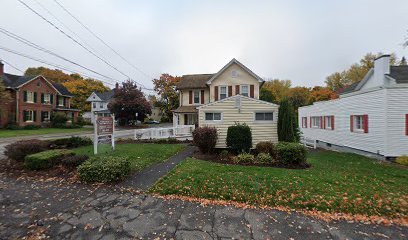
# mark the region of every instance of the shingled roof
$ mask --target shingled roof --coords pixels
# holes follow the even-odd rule
[[[206,82],[214,76],[216,74],[194,74],[190,75],[183,75],[182,78],[175,88],[180,89],[187,89],[202,88],[206,88],[207,86]]]
[[[408,83],[408,66],[391,66],[390,72],[391,73],[387,75],[389,76],[396,80],[397,84],[399,84]]]
[[[114,90],[110,90],[112,91],[102,92],[104,93],[100,92],[95,92],[95,93],[101,100],[105,101],[109,101],[113,98],[114,92]]]

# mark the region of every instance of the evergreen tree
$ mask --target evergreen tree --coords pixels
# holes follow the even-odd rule
[[[299,139],[299,130],[297,124],[294,108],[293,107],[289,100],[285,99],[280,103],[278,121],[278,137],[279,141],[288,142],[297,142]]]

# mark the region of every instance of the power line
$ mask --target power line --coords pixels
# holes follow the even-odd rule
[[[151,80],[154,79],[154,78],[144,72],[129,61],[126,59],[112,47],[109,45],[100,37],[88,27],[84,24],[76,17],[62,5],[59,1],[55,0],[53,1],[56,3],[67,13],[83,27],[89,32],[102,43],[112,51],[124,61],[139,72]]]
[[[0,62],[1,61],[5,63],[9,66],[16,70],[22,72],[20,73],[24,73],[25,72],[20,69],[16,67],[12,64],[7,61],[5,61],[5,60],[0,58]]]
[[[38,45],[28,40],[9,31],[1,27],[0,28],[0,33],[2,33],[8,36],[9,37],[21,42],[36,49],[44,52],[59,58],[70,63],[80,67],[96,74],[105,78],[115,81],[118,81],[113,78],[100,73],[82,65],[66,58],[52,51]]]
[[[108,82],[101,80],[98,79],[85,73],[68,68],[60,65],[48,62],[44,60],[27,55],[2,46],[0,46],[0,49],[4,51],[30,59],[56,68],[58,69],[67,71],[71,73],[80,73],[84,76],[90,78],[92,78],[107,84],[113,86],[114,84],[110,82]]]
[[[21,0],[16,0],[18,1],[34,13],[45,21],[56,29],[70,39],[83,48],[91,54],[99,59],[112,68],[124,76],[130,79],[132,78],[114,66],[104,59],[94,53],[85,46],[79,42],[74,38],[65,32],[53,23],[40,14],[28,5]]]

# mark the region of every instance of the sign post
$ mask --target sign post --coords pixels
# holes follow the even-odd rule
[[[114,115],[113,113],[110,117],[106,117],[95,115],[96,119],[94,127],[94,152],[95,156],[97,154],[98,150],[97,146],[100,140],[99,137],[111,137],[111,143],[113,151],[115,149],[114,134]]]

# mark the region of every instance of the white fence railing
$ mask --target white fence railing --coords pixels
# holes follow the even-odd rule
[[[175,127],[167,128],[156,128],[138,129],[134,131],[134,138],[135,140],[142,139],[157,139],[173,137],[191,137],[195,127],[194,125],[184,125]]]
[[[314,139],[307,138],[303,137],[302,136],[300,140],[303,145],[310,148],[316,149],[317,147],[317,141]]]

